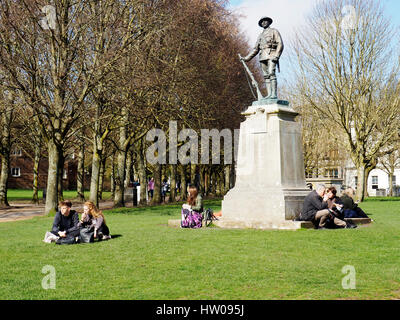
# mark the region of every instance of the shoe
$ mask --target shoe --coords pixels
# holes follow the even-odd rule
[[[103,235],[102,240],[106,240],[111,239],[111,235]]]
[[[348,229],[352,229],[357,228],[357,225],[353,224],[347,224],[345,228]]]

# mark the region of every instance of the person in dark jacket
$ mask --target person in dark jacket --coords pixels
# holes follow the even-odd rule
[[[314,190],[309,194],[306,197],[303,204],[303,209],[301,213],[301,219],[307,221],[312,221],[314,225],[318,228],[323,229],[330,215],[328,204],[328,194],[326,194],[326,190],[325,185],[319,184],[321,185],[317,185],[316,190]],[[337,218],[334,218],[334,224],[340,227],[346,227],[346,222]]]
[[[344,217],[347,218],[368,218],[368,217],[362,209],[358,207],[358,206],[354,201],[353,199],[354,195],[354,189],[350,188],[347,188],[344,192],[344,193],[340,198],[341,202],[343,203]]]
[[[71,210],[72,204],[70,201],[66,200],[67,201],[60,201],[59,206],[60,210],[56,212],[51,233],[61,238],[65,238],[69,236],[78,237],[80,233],[80,229],[78,225],[79,221],[79,215],[75,210]]]

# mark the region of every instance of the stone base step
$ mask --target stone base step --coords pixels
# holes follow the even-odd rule
[[[213,221],[213,225],[221,228],[234,229],[258,229],[267,230],[271,229],[288,230],[309,229],[313,229],[314,227],[313,223],[309,221],[290,221],[290,220],[279,222],[260,222],[225,220],[221,218],[220,220]],[[357,225],[361,225],[370,224],[373,220],[369,218],[346,218],[345,220],[352,223]],[[180,228],[181,220],[168,220],[168,227]],[[203,228],[204,226],[204,220],[203,222]]]

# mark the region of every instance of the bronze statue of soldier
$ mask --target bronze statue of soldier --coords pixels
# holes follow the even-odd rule
[[[277,85],[276,68],[279,67],[279,60],[284,48],[283,42],[280,33],[275,29],[270,27],[273,21],[270,17],[264,17],[259,20],[259,26],[265,29],[259,36],[256,44],[252,52],[251,52],[245,57],[240,59],[246,62],[250,61],[252,59],[260,52],[259,58],[267,90],[267,96],[264,98],[271,99],[277,99]]]

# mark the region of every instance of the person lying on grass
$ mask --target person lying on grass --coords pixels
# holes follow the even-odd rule
[[[94,237],[102,240],[106,240],[111,238],[108,226],[106,224],[104,215],[101,210],[100,211],[92,201],[84,202],[84,211],[78,225],[81,228],[89,227],[94,229]]]

